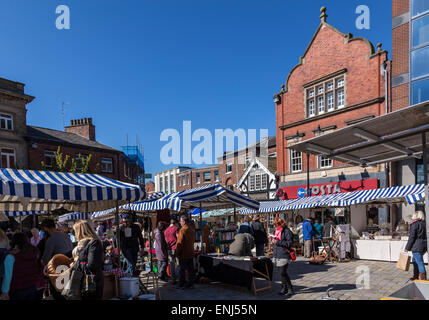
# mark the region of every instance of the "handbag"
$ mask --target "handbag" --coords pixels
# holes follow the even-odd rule
[[[404,271],[408,271],[409,270],[411,257],[406,253],[405,252],[401,252],[397,263],[397,268]]]
[[[286,249],[286,253],[287,251],[290,255],[292,261],[295,261],[296,259],[296,254],[294,250],[290,251],[289,249]]]
[[[79,270],[76,269],[78,268],[73,268],[73,270],[71,270],[71,276],[64,289],[62,292],[62,294],[66,299],[71,300],[80,300],[81,296],[81,292],[82,284],[83,273]]]

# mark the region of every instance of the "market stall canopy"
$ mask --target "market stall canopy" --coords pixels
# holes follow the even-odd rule
[[[297,151],[319,155],[324,155],[332,159],[351,164],[366,166],[391,161],[396,161],[414,157],[421,158],[423,150],[423,141],[422,134],[429,131],[429,105],[427,102],[405,108],[368,120],[362,121],[334,131],[334,132],[321,135],[287,147]],[[425,138],[426,145],[429,141]]]
[[[61,208],[71,211],[88,212],[92,212],[114,207],[118,201],[120,204],[143,199],[145,196],[145,191],[139,186],[118,181],[95,174],[89,174],[43,171],[7,169],[2,168],[0,171],[0,210],[5,211],[48,211]]]
[[[89,213],[73,212],[74,213],[70,213],[63,215],[59,216],[58,221],[61,222],[71,221],[78,220],[85,220],[89,219],[90,215]]]
[[[177,194],[179,209],[187,209],[199,207],[201,202],[201,204],[204,209],[214,209],[229,208],[236,206],[250,208],[255,210],[259,210],[259,202],[255,200],[235,192],[224,187],[219,184],[212,184],[184,191]]]
[[[36,215],[47,214],[47,212],[43,211],[5,211],[4,214],[9,217],[25,216],[30,215]]]
[[[401,186],[368,190],[363,190],[351,192],[320,196],[306,197],[297,199],[277,201],[267,202],[262,202],[259,211],[244,209],[240,211],[242,214],[267,213],[279,212],[291,210],[320,207],[342,207],[359,204],[380,204],[406,202],[410,204],[414,203],[412,199],[421,199],[424,195],[424,184],[417,184],[419,185]]]

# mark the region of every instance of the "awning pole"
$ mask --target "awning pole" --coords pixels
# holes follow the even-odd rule
[[[307,190],[306,197],[311,196],[310,187],[310,175],[309,166],[310,160],[309,162],[310,157],[310,153],[307,152],[306,154],[307,160],[307,164],[306,168],[307,172]]]
[[[234,202],[234,223],[237,224],[236,208],[236,205]]]
[[[119,256],[121,255],[120,250],[120,241],[119,224],[119,204],[117,199],[116,201],[116,207],[115,216],[116,234],[116,245],[118,249],[118,252]]]
[[[203,252],[202,247],[203,247],[202,243],[203,245],[203,232],[202,215],[202,204],[200,201],[200,209],[199,207],[200,213],[200,248],[201,252]]]

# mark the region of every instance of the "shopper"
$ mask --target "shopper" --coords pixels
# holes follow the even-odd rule
[[[276,239],[274,242],[274,247],[273,251],[274,259],[274,264],[279,270],[281,275],[282,281],[282,287],[279,293],[281,295],[285,295],[290,296],[294,294],[294,292],[290,278],[287,272],[289,265],[292,262],[290,254],[291,248],[293,241],[293,235],[291,231],[287,226],[284,220],[280,218],[278,218],[275,223],[276,229],[279,228],[281,231],[280,240]]]
[[[144,250],[144,242],[140,228],[136,225],[132,223],[131,217],[126,214],[123,220],[123,225],[120,227],[119,232],[120,247],[122,252],[126,259],[128,266],[126,273],[130,274],[134,277],[136,270],[136,266],[138,257],[139,247],[140,245],[141,250]]]
[[[82,300],[100,300],[103,298],[104,280],[103,268],[104,264],[104,252],[101,240],[97,235],[88,221],[83,220],[78,222],[73,226],[78,244],[81,249],[76,252],[78,256],[78,268],[86,274],[84,275],[92,276],[95,283],[95,290],[90,292],[83,291],[82,296]]]
[[[412,223],[409,232],[409,238],[404,251],[406,252],[411,251],[413,256],[412,262],[413,264],[413,276],[412,280],[416,280],[418,279],[423,280],[427,279],[426,275],[426,271],[423,259],[424,254],[427,252],[427,246],[426,225],[424,221],[425,217],[423,211],[416,211],[412,217]]]
[[[159,220],[158,227],[154,230],[155,250],[156,255],[158,262],[158,278],[163,281],[168,281],[167,276],[168,254],[168,246],[165,238],[164,233],[166,226],[165,222]]]
[[[251,251],[255,246],[254,239],[252,235],[248,233],[239,233],[234,236],[234,241],[230,244],[228,253],[229,255],[240,256],[253,256]]]
[[[179,259],[179,288],[183,289],[186,288],[192,288],[194,280],[194,264],[193,260],[194,256],[195,229],[189,225],[190,221],[189,217],[186,215],[182,215],[180,218],[180,222],[181,228],[178,234],[176,246],[175,256]],[[185,279],[186,271],[188,271],[188,282],[189,283],[185,284]]]
[[[304,247],[304,255],[306,258],[310,258],[312,249],[312,240],[315,235],[311,221],[311,219],[305,219],[302,226],[303,233]]]
[[[54,220],[50,219],[46,219],[41,223],[41,227],[45,234],[49,236],[46,241],[42,259],[43,264],[47,265],[54,255],[59,254],[65,255],[71,259],[72,255],[73,245],[69,237],[66,233],[58,231],[56,228]]]
[[[1,288],[1,300],[37,300],[37,285],[40,280],[40,274],[42,273],[42,269],[38,259],[38,249],[30,244],[27,237],[24,233],[18,232],[13,235],[11,243],[11,250],[4,260],[4,275]]]
[[[322,238],[323,240],[323,225],[321,224],[320,223],[318,219],[316,219],[313,225],[313,227],[315,234],[314,240],[316,248],[323,245]]]
[[[32,228],[31,231],[32,237],[30,239],[31,244],[36,247],[37,247],[42,238],[39,233],[39,230],[36,228]]]
[[[332,217],[328,217],[327,220],[328,220],[325,224],[323,230],[324,235],[322,235],[326,238],[328,238],[332,237],[332,229],[334,225],[335,225]]]
[[[175,257],[175,253],[178,233],[179,230],[178,225],[178,221],[175,219],[171,219],[170,224],[170,226],[164,231],[164,235],[167,242],[168,248],[168,256],[170,271],[171,280],[172,284],[176,284],[177,282],[176,268],[177,262]]]
[[[266,231],[262,222],[260,221],[261,219],[260,215],[256,215],[253,220],[252,225],[252,227],[254,231],[254,240],[256,248],[256,256],[264,256],[265,252],[264,248],[267,243],[268,243],[268,239]]]
[[[240,226],[238,233],[248,233],[254,236],[254,231],[252,225],[249,223],[253,220],[252,219],[248,214],[246,217],[245,215],[244,221]]]
[[[96,229],[96,233],[98,237],[102,238],[104,233],[104,228],[103,223],[99,222],[97,227]]]

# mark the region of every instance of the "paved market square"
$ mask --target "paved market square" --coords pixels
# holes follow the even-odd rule
[[[330,296],[342,300],[377,300],[388,296],[406,285],[412,275],[411,269],[407,272],[396,269],[396,262],[387,262],[360,260],[353,260],[346,262],[327,263],[323,265],[310,265],[305,258],[299,257],[288,269],[296,294],[292,297],[286,298],[277,294],[280,289],[280,276],[275,267],[272,285],[274,289],[258,292],[257,297],[246,288],[215,282],[208,284],[196,284],[195,288],[186,290],[177,289],[173,284],[159,282],[161,299],[166,300],[283,300],[287,299],[294,300],[321,300],[326,294],[327,289],[331,287]],[[369,289],[357,289],[356,284],[357,278],[363,274],[355,271],[362,270],[364,266],[369,268]],[[258,278],[255,285],[259,288],[266,285],[266,281]]]

